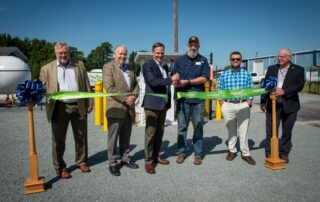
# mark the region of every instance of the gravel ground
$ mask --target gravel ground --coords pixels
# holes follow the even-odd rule
[[[0,108],[1,148],[0,183],[1,189],[0,201],[147,201],[252,201],[319,201],[320,177],[319,170],[320,158],[315,156],[320,152],[319,113],[320,95],[301,94],[302,109],[293,131],[293,147],[290,157],[290,163],[286,165],[286,169],[274,171],[264,167],[264,154],[265,118],[256,101],[252,109],[249,133],[249,142],[253,158],[257,161],[257,165],[251,166],[242,160],[239,152],[237,157],[232,163],[225,160],[227,152],[226,142],[227,138],[227,131],[223,121],[207,120],[204,129],[204,151],[205,155],[202,166],[194,166],[191,141],[192,135],[190,129],[188,135],[190,149],[189,155],[184,164],[179,165],[175,162],[176,136],[177,129],[175,125],[166,127],[162,147],[162,155],[170,160],[170,165],[165,166],[161,165],[157,166],[155,175],[149,175],[144,170],[143,150],[144,146],[144,128],[134,126],[131,141],[132,157],[141,167],[137,170],[131,170],[125,167],[121,169],[121,177],[113,177],[108,170],[106,151],[107,141],[107,133],[103,132],[102,126],[94,126],[94,112],[89,115],[89,163],[93,172],[83,175],[74,165],[74,142],[70,126],[68,131],[65,158],[73,178],[66,180],[59,180],[56,176],[52,165],[50,125],[46,121],[45,110],[41,111],[39,107],[35,108],[34,113],[35,131],[38,159],[39,175],[45,177],[46,185],[46,192],[28,195],[24,195],[24,181],[29,175],[29,145],[27,121],[27,111],[26,107],[8,108]]]

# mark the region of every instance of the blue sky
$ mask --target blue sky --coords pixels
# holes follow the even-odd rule
[[[77,48],[87,54],[102,42],[108,41],[114,46],[121,44],[127,45],[129,51],[150,50],[153,43],[159,41],[165,44],[167,53],[173,52],[173,0],[88,0],[57,0],[53,1],[37,0],[0,0],[0,33],[8,33],[13,36],[44,39],[51,42],[64,41]],[[288,47],[295,51],[311,50],[320,48],[320,0],[314,0],[200,0],[179,0],[179,52],[184,53],[189,36],[194,35],[199,36],[201,45],[200,53],[206,56],[213,51],[214,65],[223,66],[228,65],[228,59],[229,53],[235,50],[242,52],[244,58],[253,58],[257,51],[259,56],[274,55],[281,47]]]

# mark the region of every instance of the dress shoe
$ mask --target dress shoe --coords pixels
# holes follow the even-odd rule
[[[184,162],[185,158],[184,156],[178,156],[176,160],[176,161],[178,164],[182,164]]]
[[[116,176],[120,176],[121,174],[119,168],[116,166],[109,166],[109,170],[112,175]]]
[[[59,171],[58,176],[59,178],[63,179],[67,179],[72,177],[70,173],[66,170],[61,170],[63,171]]]
[[[145,164],[145,169],[147,173],[151,174],[155,174],[155,169],[153,165],[151,164]]]
[[[193,165],[201,165],[202,164],[202,160],[201,157],[196,156],[193,163],[195,164]]]
[[[242,159],[248,163],[248,164],[252,165],[256,165],[256,163],[254,159],[250,156],[242,156],[241,154]]]
[[[280,160],[281,159],[285,161],[284,163],[289,163],[289,160],[288,156],[280,156]]]
[[[227,155],[226,160],[231,161],[237,156],[237,154],[232,152],[228,151],[228,154]]]
[[[91,168],[90,170],[89,166],[85,165],[81,165],[78,167],[81,171],[82,172],[84,173],[91,172]]]
[[[169,160],[163,159],[159,157],[155,159],[154,162],[157,163],[161,164],[166,165],[170,163]]]
[[[138,165],[130,161],[131,162],[123,162],[122,160],[121,165],[121,166],[125,166],[132,169],[137,169],[140,167]]]

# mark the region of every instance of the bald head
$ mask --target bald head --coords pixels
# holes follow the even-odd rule
[[[119,65],[124,64],[127,58],[127,48],[123,45],[119,45],[115,47],[114,51],[113,58]]]

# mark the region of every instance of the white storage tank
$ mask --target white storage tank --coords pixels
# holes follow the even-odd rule
[[[19,58],[14,56],[0,56],[0,94],[14,94],[15,92],[16,85],[26,80],[30,80],[31,78],[31,72],[29,67],[28,64]]]

